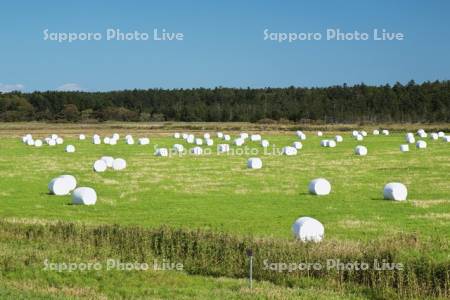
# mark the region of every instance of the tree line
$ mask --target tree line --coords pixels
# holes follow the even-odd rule
[[[212,89],[199,88],[191,89],[164,89],[130,90],[103,92],[66,92],[52,91],[27,93],[13,92],[0,94],[0,121],[35,121],[78,122],[98,122],[110,120],[124,121],[203,121],[228,122],[232,121],[259,122],[277,122],[281,121],[304,122],[344,123],[411,122],[450,122],[450,81],[425,82],[420,85],[411,80],[406,86],[399,83],[394,85],[372,86],[361,84],[350,86],[345,85],[316,88],[305,88],[297,87],[256,89],[228,88],[219,87]]]

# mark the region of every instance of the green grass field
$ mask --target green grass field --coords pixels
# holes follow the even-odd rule
[[[291,225],[300,215],[317,218],[325,227],[325,241],[336,243],[364,243],[399,234],[413,234],[426,240],[450,240],[450,144],[426,138],[428,149],[418,150],[412,144],[410,153],[401,153],[398,146],[404,143],[404,132],[394,132],[389,136],[368,136],[361,143],[354,140],[349,131],[337,132],[328,131],[320,138],[309,131],[298,156],[279,156],[279,149],[297,140],[295,132],[266,131],[261,134],[270,141],[271,147],[265,152],[258,142],[247,142],[244,147],[231,147],[234,153],[246,149],[247,153],[231,154],[217,154],[217,144],[221,143],[210,130],[216,144],[208,148],[212,153],[199,156],[190,155],[166,157],[154,157],[155,147],[170,147],[177,142],[189,149],[194,146],[173,138],[171,132],[137,130],[109,129],[98,132],[103,136],[118,131],[122,136],[117,145],[92,145],[91,140],[92,130],[85,131],[89,138],[80,142],[73,130],[65,131],[49,125],[32,135],[36,138],[42,138],[54,132],[65,138],[64,145],[37,148],[24,145],[19,137],[27,131],[2,134],[0,138],[0,216],[4,221],[14,223],[46,223],[55,221],[72,222],[91,225],[111,224],[156,228],[164,225],[173,228],[210,230],[238,237],[252,237],[293,242]],[[71,275],[79,284],[72,285],[60,278],[37,270],[24,272],[30,297],[46,297],[52,294],[52,287],[59,291],[65,289],[69,296],[98,298],[116,296],[165,298],[292,298],[315,295],[334,298],[362,297],[367,294],[340,293],[302,286],[290,291],[261,281],[258,294],[246,291],[246,282],[238,279],[212,279],[208,277],[197,277],[175,272],[160,274],[134,274],[130,277],[137,282],[149,280],[148,276],[156,276],[161,285],[136,290],[132,293],[114,289],[114,282],[124,281],[123,274],[91,276],[87,283],[82,275]],[[63,174],[72,174],[78,179],[78,186],[89,186],[96,190],[99,197],[95,206],[73,206],[70,196],[56,196],[48,194],[47,185],[51,179]],[[120,171],[107,170],[103,173],[96,173],[91,169],[94,161],[105,155],[124,158],[127,162],[127,169]],[[0,295],[14,297],[22,285],[17,274],[22,272],[22,260],[18,259],[19,268],[4,273]],[[404,183],[408,189],[408,201],[398,202],[383,200],[383,185],[392,181]],[[331,195],[318,197],[308,194],[308,181],[322,176],[332,183]],[[428,255],[438,261],[449,261],[448,248],[440,246],[428,248]],[[136,138],[145,136],[151,139],[150,145],[126,145],[122,138],[128,132]],[[321,139],[331,138],[340,133],[345,139],[334,148],[324,148],[319,145]],[[264,168],[252,171],[246,167],[247,158],[255,156],[261,157]],[[2,249],[12,254],[17,246],[12,239],[4,238]],[[365,158],[354,155],[353,150],[356,145],[366,145],[369,153]],[[67,153],[63,150],[68,143],[76,146],[76,153]],[[53,251],[62,259],[61,245],[55,243]],[[24,249],[34,248],[36,243],[25,240]],[[101,288],[103,281],[109,281],[112,291]],[[40,256],[56,256],[49,249]],[[173,286],[186,286],[175,291],[167,291]],[[100,259],[88,253],[86,259]],[[220,289],[217,295],[210,292],[216,288]],[[86,290],[77,290],[86,283]],[[203,132],[195,131],[195,135],[202,136]],[[234,138],[239,132],[229,132]]]

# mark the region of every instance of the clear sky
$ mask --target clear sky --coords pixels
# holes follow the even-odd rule
[[[26,91],[65,89],[81,89],[91,91],[101,91],[140,88],[180,88],[224,86],[229,87],[249,87],[326,86],[347,83],[386,84],[398,81],[405,83],[412,79],[417,82],[450,79],[450,0],[416,1],[412,0],[390,1],[260,1],[83,1],[8,1],[0,0],[0,91],[15,89]],[[101,41],[75,41],[71,43],[44,40],[44,29],[57,33],[72,32],[78,33],[99,32],[103,35]],[[264,40],[264,29],[270,32],[320,32],[323,40],[283,42]],[[151,33],[148,41],[107,41],[105,31],[109,28],[119,28],[122,32],[135,31]],[[342,32],[368,32],[372,38],[366,41],[346,41],[326,40],[326,29],[340,28]],[[404,33],[405,37],[402,41],[373,41],[372,34],[375,28]],[[155,29],[184,33],[183,41],[153,41],[153,31]]]

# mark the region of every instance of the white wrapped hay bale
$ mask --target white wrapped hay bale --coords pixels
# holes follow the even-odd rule
[[[189,134],[186,139],[186,142],[190,144],[193,144],[195,141],[195,136],[193,134]]]
[[[364,137],[368,136],[367,135],[367,132],[363,130],[362,132],[361,130],[359,134],[363,136]]]
[[[76,188],[73,192],[72,199],[72,204],[79,205],[93,205],[96,203],[97,199],[97,195],[94,189],[93,189],[89,187],[78,187],[80,188]]]
[[[250,136],[250,140],[254,142],[257,141],[261,141],[262,137],[261,139],[261,135],[257,134],[253,134]]]
[[[352,132],[352,136],[356,138],[356,136],[360,133],[356,130],[353,130]]]
[[[51,136],[51,139],[55,140],[59,137],[58,136],[57,134],[51,134],[50,138]]]
[[[430,138],[433,140],[438,140],[438,137],[439,139],[438,133],[436,133],[434,132],[430,134]]]
[[[382,134],[387,136],[388,134],[389,136],[389,130],[384,129],[383,131],[382,129]]]
[[[322,131],[317,131],[317,135],[318,137],[322,137],[323,135]]]
[[[421,140],[419,140],[418,142],[417,140],[416,147],[418,149],[425,149],[427,147],[427,143],[425,141]]]
[[[184,146],[180,144],[174,144],[173,146],[173,150],[178,153],[182,153],[184,150]]]
[[[118,133],[114,133],[112,136],[112,139],[115,139],[116,141],[120,139],[120,135]]]
[[[237,138],[236,140],[235,138],[234,144],[237,146],[242,146],[244,144],[245,140],[242,138]]]
[[[323,147],[328,147],[329,141],[330,140],[321,140],[320,145]]]
[[[360,156],[364,156],[367,155],[368,151],[366,147],[364,146],[359,145],[357,146],[356,146],[355,150],[355,154]]]
[[[72,145],[67,145],[65,151],[68,153],[74,153],[75,151],[75,147]]]
[[[248,138],[249,137],[248,133],[243,132],[241,133],[240,134],[240,138],[244,140]]]
[[[282,153],[287,156],[292,156],[297,155],[297,149],[293,147],[289,146],[287,146],[282,148]]]
[[[401,201],[405,201],[407,198],[407,189],[405,185],[401,183],[396,182],[392,182],[385,185],[383,191],[384,199],[389,200]]]
[[[231,140],[231,136],[226,134],[223,136],[223,139],[226,141],[230,141]]]
[[[343,137],[340,135],[336,135],[335,137],[335,141],[339,143],[342,142],[343,142]]]
[[[312,180],[309,184],[308,188],[310,193],[316,195],[328,195],[331,191],[331,185],[328,180],[327,180],[323,178],[319,178]]]
[[[167,148],[161,148],[157,149],[155,155],[157,156],[166,157],[170,154],[169,153]]]
[[[106,137],[103,139],[103,143],[106,144],[110,144],[110,137]]]
[[[101,159],[99,160],[97,160],[94,162],[93,169],[95,172],[102,172],[106,171],[107,167],[107,165],[105,161]]]
[[[210,134],[208,133],[204,133],[203,137],[205,140],[210,139]]]
[[[247,167],[251,169],[261,169],[262,167],[262,160],[259,158],[249,158],[247,162]]]
[[[375,129],[374,131],[373,129],[373,135],[379,135],[380,134],[379,130]]]
[[[298,150],[302,149],[303,146],[301,142],[297,141],[295,141],[292,146]]]
[[[65,179],[63,180],[66,180],[69,190],[69,191],[73,191],[76,187],[77,185],[77,181],[75,177],[71,175],[62,175],[58,177]]]
[[[400,151],[403,152],[408,152],[409,150],[409,145],[407,144],[404,144],[400,145]]]
[[[361,141],[365,138],[360,134],[357,134],[355,138],[356,138],[357,141]]]
[[[415,143],[415,138],[413,134],[412,133],[408,133],[405,137],[405,139],[407,143],[411,144]]]
[[[186,140],[188,136],[188,134],[186,133],[182,133],[182,139]]]
[[[48,189],[51,194],[58,195],[58,196],[67,195],[70,193],[72,185],[70,180],[64,177],[59,177],[52,179],[48,185]]]
[[[28,139],[26,143],[28,146],[34,146],[35,142],[33,139]]]
[[[113,170],[121,170],[125,169],[127,165],[125,160],[121,158],[115,158],[112,165]]]
[[[203,145],[203,140],[200,138],[196,138],[195,140],[195,144],[198,145]]]
[[[265,148],[269,147],[269,141],[264,139],[264,140],[261,141],[261,146]]]
[[[214,141],[211,139],[206,139],[205,141],[207,146],[213,146],[214,145]]]
[[[37,147],[42,147],[43,144],[42,140],[38,139],[37,138],[34,142],[34,146]]]
[[[26,144],[28,140],[33,139],[31,134],[26,134],[26,135],[22,137],[22,142]]]
[[[145,138],[146,137],[142,138],[139,138],[138,141],[139,145],[148,145],[150,142],[149,138]]]
[[[222,132],[217,132],[217,138],[222,139],[224,135]]]
[[[442,131],[439,131],[438,133],[438,137],[443,138],[445,135],[446,134]]]
[[[179,139],[181,136],[179,132],[175,132],[177,133],[174,133],[174,137],[175,139]]]
[[[110,145],[116,145],[117,143],[117,139],[111,138],[109,144]]]
[[[80,134],[79,136],[79,140],[85,140],[86,138],[87,137],[83,134]]]
[[[104,156],[100,158],[102,159],[100,160],[102,160],[106,163],[107,167],[111,168],[113,166],[114,158],[110,156]]]
[[[224,153],[229,152],[230,148],[228,144],[219,144],[218,147],[218,152],[220,153]]]
[[[300,137],[300,136],[304,134],[302,131],[298,130],[296,131],[296,135],[299,139]]]
[[[194,155],[202,155],[203,153],[203,149],[200,147],[197,146],[191,149],[191,153]]]
[[[49,146],[55,146],[57,143],[55,139],[50,139],[48,143]]]
[[[449,141],[450,143],[450,136],[444,136],[443,139],[443,141],[448,143]]]
[[[313,218],[309,217],[301,217],[296,220],[292,226],[292,231],[295,237],[299,240],[303,242],[319,242],[323,240],[324,234],[324,226],[317,220]]]
[[[427,136],[428,136],[426,132],[421,132],[418,134],[420,138],[427,138]]]
[[[126,139],[126,144],[129,145],[133,145],[135,143],[133,138],[131,137],[127,138]]]
[[[328,143],[328,147],[332,148],[336,147],[337,144],[336,143],[334,140],[329,140]]]
[[[59,137],[56,139],[56,144],[60,145],[64,143],[64,142],[63,138]]]

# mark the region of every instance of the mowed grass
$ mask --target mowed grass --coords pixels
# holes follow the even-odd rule
[[[150,131],[144,135],[151,139],[150,146],[126,145],[122,138],[116,146],[91,144],[90,134],[86,141],[79,141],[76,136],[60,134],[65,138],[65,145],[37,148],[24,145],[18,137],[0,137],[0,217],[11,219],[64,220],[88,223],[105,223],[130,224],[151,227],[163,225],[190,228],[206,228],[241,235],[292,239],[291,224],[300,216],[312,216],[324,223],[326,239],[348,240],[368,240],[398,232],[415,232],[424,236],[450,237],[450,144],[426,138],[428,149],[418,150],[412,144],[410,153],[401,153],[398,146],[404,143],[404,133],[396,133],[389,136],[368,136],[361,142],[354,141],[349,132],[341,133],[345,140],[334,148],[320,148],[320,140],[334,137],[334,133],[325,132],[322,139],[307,131],[308,137],[298,155],[290,157],[279,155],[279,149],[297,140],[295,133],[270,133],[262,136],[270,141],[271,147],[265,152],[258,142],[246,142],[247,152],[240,155],[217,154],[216,147],[220,141],[214,136],[215,145],[211,147],[211,155],[159,157],[154,156],[155,147],[170,147],[177,142],[189,148],[194,147],[174,138],[169,134],[155,134]],[[78,179],[79,185],[92,187],[97,191],[98,200],[95,206],[72,206],[70,196],[54,196],[48,194],[47,185],[51,179],[62,174],[72,174]],[[128,165],[125,170],[96,173],[91,169],[94,161],[105,155],[124,158]],[[408,188],[408,202],[395,202],[383,200],[382,190],[385,184],[394,181],[404,183]],[[308,181],[322,176],[332,183],[332,193],[327,196],[318,197],[308,194]],[[251,170],[246,167],[247,158],[257,156],[263,159],[263,169]],[[354,155],[353,150],[356,145],[368,146],[369,153],[365,158]],[[66,144],[75,144],[76,153],[64,153]],[[48,134],[55,133],[49,126]]]

